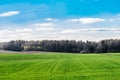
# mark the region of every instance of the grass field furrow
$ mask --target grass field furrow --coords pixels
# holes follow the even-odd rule
[[[45,54],[0,54],[0,80],[120,80],[120,58],[119,60],[120,54],[118,53],[112,53],[108,55],[109,54],[73,54],[53,53]]]

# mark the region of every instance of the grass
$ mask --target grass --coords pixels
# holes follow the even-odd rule
[[[60,54],[54,53],[46,53],[44,54],[0,54],[0,80],[120,80],[120,54],[118,53],[104,54],[68,54],[58,53]]]

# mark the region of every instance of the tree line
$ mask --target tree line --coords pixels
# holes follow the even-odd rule
[[[102,40],[98,42],[92,41],[83,41],[67,40],[51,40],[35,41],[31,41],[17,40],[6,42],[0,43],[0,49],[3,50],[18,51],[40,51],[55,52],[63,52],[78,53],[103,53],[116,52],[120,52],[120,40],[118,39],[111,39],[107,40]]]

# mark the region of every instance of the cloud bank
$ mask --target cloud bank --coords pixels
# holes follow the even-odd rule
[[[59,19],[47,18],[40,19],[39,21],[26,23],[27,24],[17,24],[20,25],[16,27],[16,25],[11,27],[11,24],[9,24],[10,29],[7,28],[3,29],[0,30],[0,36],[1,40],[0,41],[7,41],[20,39],[25,40],[67,40],[85,40],[83,41],[87,40],[96,41],[100,40],[105,39],[117,38],[118,40],[120,33],[120,25],[119,21],[120,21],[118,16],[113,16],[115,17],[105,18],[98,18],[100,17],[94,18],[77,18]],[[112,18],[112,22],[111,20]]]

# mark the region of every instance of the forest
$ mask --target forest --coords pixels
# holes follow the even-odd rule
[[[8,42],[4,42],[0,43],[0,49],[2,50],[17,51],[39,51],[54,52],[62,52],[77,53],[107,53],[120,52],[120,40],[118,39],[110,39],[106,40],[102,40],[98,42],[92,41],[83,41],[67,40],[51,40],[33,41],[17,40],[10,41]]]

